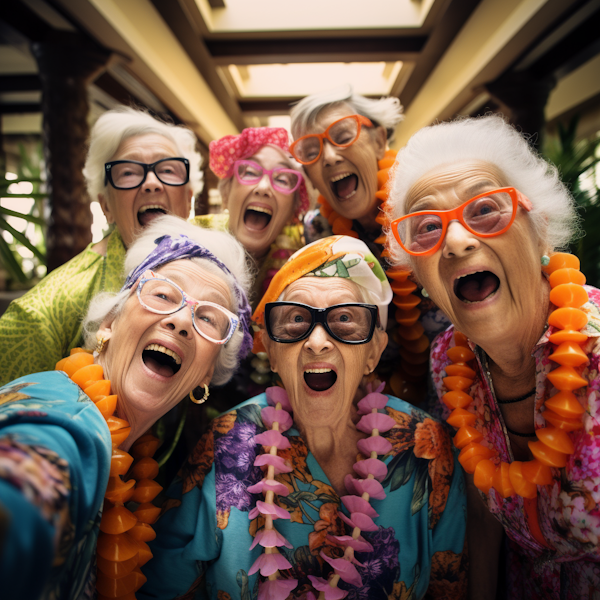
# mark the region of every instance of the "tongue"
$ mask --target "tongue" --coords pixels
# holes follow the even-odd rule
[[[267,227],[267,226],[270,221],[270,216],[265,213],[249,210],[245,212],[244,223],[248,228],[256,230],[262,230]]]
[[[307,384],[312,390],[317,391],[325,391],[333,386],[337,378],[337,376],[334,371],[331,371],[326,373],[305,373],[304,378]]]
[[[160,375],[165,377],[169,377],[173,376],[174,372],[171,366],[162,364],[153,359],[152,357],[146,356],[144,360],[145,365],[152,371]]]
[[[467,300],[471,302],[477,302],[483,300],[496,290],[497,286],[497,280],[493,275],[489,274],[481,277],[471,277],[462,284],[459,289],[461,295]]]
[[[358,185],[358,179],[356,175],[353,174],[335,183],[336,189],[336,193],[340,198],[345,199],[351,196],[356,189]]]
[[[138,220],[140,224],[144,227],[152,221],[157,218],[167,213],[157,209],[151,209],[144,212],[138,213]]]

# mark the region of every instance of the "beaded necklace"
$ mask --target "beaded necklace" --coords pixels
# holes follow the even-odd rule
[[[362,580],[355,566],[354,552],[372,552],[374,547],[361,536],[361,531],[376,531],[377,527],[372,519],[379,515],[369,504],[370,498],[384,499],[386,495],[381,484],[387,473],[387,466],[376,457],[392,451],[391,443],[379,434],[388,431],[396,424],[388,415],[377,412],[386,406],[388,398],[379,392],[384,388],[382,384],[377,390],[368,394],[358,404],[358,412],[361,418],[356,426],[358,430],[371,435],[367,438],[359,440],[357,446],[360,453],[370,458],[358,461],[353,468],[361,479],[346,475],[344,485],[349,494],[340,499],[350,513],[349,519],[339,510],[337,516],[352,528],[352,534],[343,536],[328,535],[329,539],[344,549],[343,558],[330,558],[321,551],[320,557],[333,567],[333,573],[328,581],[321,577],[308,576],[314,588],[320,592],[318,600],[340,600],[349,593],[336,587],[340,579],[357,587],[362,587]],[[275,386],[266,390],[268,405],[261,412],[262,419],[269,430],[254,437],[255,443],[263,445],[267,453],[256,456],[254,466],[267,467],[266,476],[257,484],[247,488],[250,493],[264,493],[265,501],[258,501],[255,508],[248,514],[251,521],[261,513],[265,518],[265,527],[256,534],[250,549],[260,544],[265,550],[254,563],[247,575],[258,572],[267,579],[259,583],[258,600],[284,600],[297,585],[298,581],[294,579],[278,579],[279,571],[293,568],[288,560],[278,552],[277,547],[294,548],[276,529],[272,521],[279,519],[290,519],[290,513],[274,503],[274,495],[288,496],[289,490],[274,479],[275,475],[293,471],[277,454],[277,450],[291,447],[289,441],[281,434],[292,427],[291,405],[284,389]]]
[[[396,306],[395,317],[398,325],[392,336],[400,346],[400,368],[396,369],[390,380],[393,392],[400,397],[407,396],[402,391],[403,382],[411,382],[415,389],[422,387],[427,377],[429,354],[429,340],[425,334],[423,326],[418,322],[421,312],[417,305],[422,301],[414,292],[418,286],[408,278],[412,271],[399,267],[393,267],[385,270],[394,294],[392,302]],[[378,190],[375,196],[381,201],[376,221],[383,227],[388,224],[386,206],[389,175],[397,154],[395,150],[388,150],[378,164],[379,169],[377,176]],[[357,238],[359,234],[352,229],[352,220],[345,218],[333,210],[325,198],[321,194],[318,199],[321,214],[327,219],[332,228],[332,232],[337,235],[346,235]],[[386,242],[386,235],[382,233],[374,243],[384,246]],[[382,259],[389,257],[389,251],[385,247],[381,254]]]
[[[97,576],[96,585],[98,600],[117,598],[121,600],[135,600],[135,592],[147,581],[140,568],[153,557],[147,542],[157,537],[151,526],[157,519],[161,509],[153,505],[152,500],[162,491],[162,486],[152,480],[157,476],[159,465],[152,457],[161,442],[151,434],[143,435],[132,445],[130,454],[118,448],[129,436],[131,428],[126,420],[114,416],[117,404],[117,395],[110,395],[110,381],[103,379],[103,367],[94,363],[93,356],[80,348],[74,348],[69,356],[56,363],[56,369],[63,371],[83,390],[105,418],[111,435],[112,452],[109,479],[106,491],[97,545]],[[138,508],[132,513],[123,505],[130,501],[138,503]],[[126,481],[122,479],[128,472],[132,477]]]
[[[558,308],[549,316],[548,323],[559,330],[552,334],[549,339],[556,347],[549,359],[560,365],[546,376],[559,392],[545,402],[544,419],[550,424],[536,431],[537,440],[527,442],[535,459],[526,462],[514,461],[510,464],[502,462],[497,466],[490,460],[495,454],[494,450],[479,443],[484,436],[473,427],[477,416],[464,409],[474,400],[465,391],[472,385],[475,371],[466,364],[475,357],[467,343],[467,337],[456,331],[454,337],[456,345],[446,352],[453,364],[447,366],[444,384],[449,390],[441,399],[453,410],[447,421],[458,430],[454,438],[454,445],[460,449],[459,460],[465,470],[474,475],[474,485],[487,495],[492,487],[504,498],[517,494],[528,500],[536,498],[538,485],[547,485],[553,482],[551,467],[560,468],[566,467],[568,456],[574,452],[574,446],[568,432],[583,428],[582,416],[586,411],[572,392],[589,384],[575,369],[589,362],[581,346],[589,337],[580,331],[587,323],[587,315],[580,309],[589,299],[584,287],[585,277],[579,270],[579,260],[574,255],[558,253],[552,256],[545,272],[549,274],[550,302]],[[538,526],[534,534],[538,541],[545,543]]]

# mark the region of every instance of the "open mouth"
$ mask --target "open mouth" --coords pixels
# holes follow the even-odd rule
[[[139,210],[137,215],[138,221],[142,227],[144,227],[157,217],[168,214],[167,213],[163,206],[155,205],[148,205],[143,207]]]
[[[500,285],[500,280],[495,274],[489,271],[481,271],[466,275],[456,279],[454,283],[454,293],[460,300],[466,303],[476,303],[488,299],[496,293]]]
[[[181,358],[173,351],[159,344],[154,343],[149,345],[142,351],[142,359],[145,365],[152,371],[164,377],[172,377],[181,369]]]
[[[244,218],[244,223],[248,229],[256,231],[262,231],[268,226],[272,218],[272,211],[266,207],[252,206],[245,211]]]
[[[331,369],[327,369],[309,369],[304,372],[304,379],[309,388],[314,391],[325,391],[331,388],[335,383],[337,379],[337,373]]]
[[[346,200],[350,198],[356,193],[358,185],[358,178],[356,174],[350,173],[343,173],[332,178],[330,183],[334,194],[339,198],[343,200]]]

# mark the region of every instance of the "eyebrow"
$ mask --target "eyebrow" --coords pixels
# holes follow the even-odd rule
[[[463,198],[463,202],[464,202],[484,192],[486,188],[497,189],[497,184],[487,179],[478,182],[464,189],[460,194]],[[435,210],[435,208],[431,208],[432,203],[435,203],[435,199],[427,197],[426,198],[420,199],[414,202],[406,214],[429,210]]]
[[[217,290],[210,288],[203,287],[200,297],[196,297],[192,294],[189,294],[185,289],[185,279],[176,274],[171,277],[161,276],[175,283],[187,294],[193,297],[197,300],[212,302],[230,310],[230,300]]]

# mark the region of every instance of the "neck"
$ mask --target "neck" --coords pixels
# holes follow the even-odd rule
[[[368,232],[380,232],[381,228],[381,224],[377,223],[376,218],[380,212],[379,203],[378,201],[372,210],[368,213],[362,217],[355,220]]]

